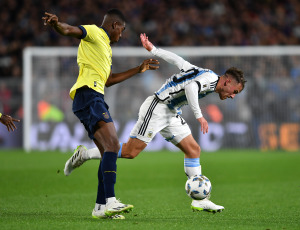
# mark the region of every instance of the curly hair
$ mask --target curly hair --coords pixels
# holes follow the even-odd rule
[[[239,83],[241,83],[243,88],[244,88],[245,84],[247,81],[245,80],[243,71],[235,67],[230,67],[232,68],[227,69],[225,73],[225,75],[227,74],[231,76]]]

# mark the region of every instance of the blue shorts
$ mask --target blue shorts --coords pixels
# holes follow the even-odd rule
[[[84,126],[88,133],[89,138],[94,140],[94,134],[96,130],[96,125],[99,121],[103,121],[108,123],[113,121],[108,110],[109,109],[108,105],[104,102],[104,95],[93,90],[89,88],[81,88],[76,90],[76,93],[73,102],[72,108],[73,112],[79,119]]]

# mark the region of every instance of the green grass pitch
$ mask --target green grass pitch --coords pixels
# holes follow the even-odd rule
[[[71,154],[63,154],[56,152],[36,152],[29,154],[19,151],[1,150],[0,157],[0,229],[52,229],[142,229],[254,229],[300,229],[300,154],[280,151],[272,152],[261,152],[253,150],[229,150],[212,153],[202,153],[201,162],[203,172],[212,182],[212,201],[225,207],[225,212],[214,214],[203,212],[192,212],[190,206],[191,200],[185,193],[184,187],[186,179],[183,169],[183,154],[167,152],[142,153],[135,160],[118,159],[118,169],[116,189],[116,195],[125,203],[133,204],[135,208],[131,213],[125,214],[126,220],[99,220],[91,218],[91,212],[94,206],[96,194],[98,161],[94,160],[86,163],[67,177],[63,174],[64,164]]]

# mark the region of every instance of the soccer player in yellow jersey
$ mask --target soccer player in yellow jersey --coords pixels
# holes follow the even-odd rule
[[[118,42],[125,28],[125,19],[122,13],[118,9],[113,9],[108,11],[104,17],[101,27],[93,25],[72,26],[59,21],[57,16],[46,12],[43,18],[44,24],[50,26],[59,33],[65,36],[69,36],[81,39],[80,44],[78,49],[77,60],[79,67],[79,75],[76,82],[70,90],[70,96],[73,100],[73,104],[72,109],[74,113],[85,127],[89,136],[95,143],[102,155],[102,160],[100,163],[98,173],[98,189],[96,203],[95,207],[92,212],[93,218],[101,218],[124,219],[125,217],[118,214],[132,210],[133,206],[128,204],[124,204],[115,198],[114,186],[116,181],[116,164],[117,156],[120,146],[115,128],[107,106],[104,100],[104,86],[108,87],[121,82],[129,78],[138,73],[141,73],[147,70],[154,70],[158,68],[158,61],[154,59],[150,59],[144,60],[142,64],[123,73],[112,73],[112,55],[111,44]]]
[[[13,131],[18,128],[16,126],[14,123],[15,122],[20,122],[20,120],[10,117],[12,116],[2,114],[1,112],[0,114],[0,122],[6,126],[8,131],[11,132],[9,131]]]

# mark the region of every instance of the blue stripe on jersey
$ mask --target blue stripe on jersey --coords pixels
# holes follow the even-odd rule
[[[170,101],[169,105],[174,108],[176,105],[180,105],[179,104],[187,101],[186,95],[183,95],[177,98],[175,98]]]
[[[158,95],[165,90],[172,87],[178,85],[172,81],[170,82],[163,88],[157,92],[155,93]]]
[[[200,158],[184,158],[184,166],[187,167],[199,167],[200,165]]]
[[[172,99],[170,102],[169,104],[168,102],[168,106],[170,109],[174,109],[177,106],[181,104],[183,105],[188,103],[187,102],[187,100],[186,95],[183,95],[177,98]],[[211,93],[213,92],[211,91],[212,92],[207,92],[204,94],[198,94],[198,99],[200,99],[206,96]],[[184,103],[185,101],[186,103]]]
[[[155,93],[158,95],[162,92],[169,88],[176,86],[179,84],[181,84],[189,80],[191,80],[197,77],[202,74],[207,72],[215,74],[212,70],[207,70],[207,69],[199,71],[197,69],[193,69],[195,70],[191,73],[188,73],[177,79],[178,78],[173,79],[172,81],[165,85],[165,87],[164,87],[157,92]]]

